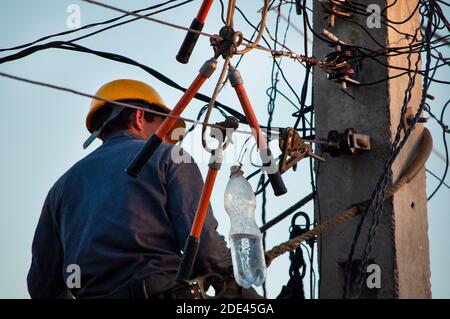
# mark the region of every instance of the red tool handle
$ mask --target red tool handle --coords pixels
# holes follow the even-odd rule
[[[180,116],[186,107],[196,94],[204,83],[207,78],[201,74],[198,74],[194,81],[189,87],[175,106],[169,114],[176,116]],[[158,128],[155,134],[162,139],[167,135],[174,125],[178,119],[170,117],[166,117],[166,118],[163,122]]]
[[[165,137],[173,127],[177,119],[172,117],[167,117],[158,128],[156,132],[150,138],[126,169],[126,173],[133,177],[137,177],[145,164],[163,141]],[[202,67],[199,73],[173,109],[169,115],[180,116],[181,114],[189,103],[197,93],[206,80],[215,70],[217,62],[215,59],[209,59]]]
[[[200,23],[204,23],[211,7],[213,2],[213,0],[204,0],[199,10],[196,18]]]
[[[266,170],[267,174],[275,195],[278,196],[285,194],[287,190],[281,177],[279,170],[277,169],[275,160],[269,147],[266,138],[262,132],[243,84],[239,71],[232,67],[229,67],[229,75],[230,81],[235,90],[245,114],[251,127],[253,128],[253,132],[259,149],[259,153]]]
[[[250,102],[248,96],[242,83],[235,86],[235,90],[243,109],[246,116],[249,124],[254,130],[254,134],[257,141],[258,148],[262,151],[266,151],[268,147],[266,139],[260,127],[257,119]]]
[[[218,170],[214,168],[209,168],[199,203],[194,220],[191,230],[191,236],[198,238],[200,238],[201,231],[206,217],[210,199],[214,185],[218,172]]]
[[[183,251],[183,253],[176,277],[177,281],[187,281],[190,279],[200,243],[200,235],[207,215],[209,203],[214,185],[220,166],[210,167],[205,182],[195,216],[190,235],[187,239]]]

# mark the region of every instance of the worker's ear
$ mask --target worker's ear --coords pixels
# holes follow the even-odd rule
[[[145,118],[144,116],[145,112],[141,110],[136,110],[136,112],[134,112],[133,119],[133,123],[138,130],[140,131],[144,130],[144,126]]]

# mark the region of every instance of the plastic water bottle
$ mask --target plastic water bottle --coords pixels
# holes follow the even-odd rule
[[[224,201],[226,210],[230,217],[231,224],[230,233],[230,246],[234,272],[234,276],[237,283],[244,288],[250,288],[252,285],[259,286],[264,283],[266,274],[266,266],[262,242],[262,235],[256,223],[254,214],[256,206],[256,198],[250,184],[244,177],[240,166],[236,165],[231,168],[231,174],[230,179],[226,187]]]

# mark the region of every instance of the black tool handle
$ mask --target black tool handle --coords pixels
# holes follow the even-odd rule
[[[177,61],[181,63],[186,64],[188,63],[191,55],[198,39],[200,34],[198,33],[193,32],[189,31],[186,35],[184,40],[182,44],[176,57]],[[200,22],[199,22],[195,17],[190,26],[190,30],[191,29],[199,31],[202,31],[204,24]]]
[[[275,169],[276,163],[275,165],[275,160],[271,151],[268,147],[267,149],[267,154],[268,158],[265,158],[264,154],[260,153],[262,161],[263,161],[263,165],[270,168],[270,172],[267,172],[269,180],[270,183],[274,192],[275,196],[280,196],[286,193],[287,189],[281,176],[281,174],[278,169]]]
[[[198,238],[191,236],[190,235],[186,241],[183,253],[176,278],[177,281],[182,282],[187,281],[190,279],[197,254],[200,242]]]
[[[268,176],[269,180],[274,192],[275,196],[280,196],[286,193],[287,192],[287,188],[286,187],[279,171],[276,171],[278,172],[272,174],[268,174]]]
[[[156,149],[160,146],[163,140],[155,134],[153,134],[136,156],[126,169],[125,168],[126,173],[132,177],[137,177],[144,166],[149,159],[153,154]]]

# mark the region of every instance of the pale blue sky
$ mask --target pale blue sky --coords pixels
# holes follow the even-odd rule
[[[1,115],[0,124],[0,143],[2,150],[0,163],[0,298],[27,298],[26,277],[30,262],[31,241],[46,193],[60,175],[76,162],[97,147],[98,143],[83,151],[81,146],[88,134],[83,123],[90,101],[85,98],[0,78]],[[88,93],[94,93],[99,86],[112,79],[132,78],[144,81],[155,87],[169,105],[174,105],[182,93],[161,83],[140,69],[106,60],[90,55],[54,49],[40,52],[16,62],[0,65],[0,71],[73,88]],[[202,63],[212,55],[208,40],[203,38],[199,41],[189,65],[180,65],[174,58],[184,35],[183,31],[175,30],[147,21],[138,21],[79,42],[90,48],[123,54],[155,68],[184,86],[189,85]],[[1,48],[27,42],[44,35],[66,30],[67,6],[73,3],[80,5],[82,25],[118,16],[115,12],[74,0],[43,0],[39,1],[3,0],[0,14]],[[443,187],[428,205],[433,297],[438,298],[450,298],[450,255],[448,247],[450,223],[449,191]],[[269,87],[271,62],[268,54],[253,50],[245,58],[240,68],[260,122],[265,123],[267,99],[264,91]],[[308,164],[303,161],[296,173],[287,172],[285,180],[290,193],[278,201],[268,192],[268,220],[310,192]],[[223,194],[232,158],[241,149],[237,147],[228,152],[228,160],[220,174],[212,198],[212,205],[220,224],[219,231],[226,235],[229,228],[228,218],[223,207]],[[288,257],[284,256],[275,261],[269,269],[267,282],[269,297],[275,297],[288,279]],[[158,18],[186,25],[190,23],[199,5],[198,1],[159,16]],[[193,144],[199,144],[199,133],[197,129],[195,133],[183,146],[198,160],[202,173],[206,174],[208,156]],[[280,126],[292,125],[294,109],[280,98],[273,124]],[[289,218],[272,229],[267,238],[268,248],[288,238]],[[299,94],[304,71],[301,66],[285,60],[285,72]],[[206,32],[215,33],[220,29],[219,3],[215,2],[205,28]],[[430,93],[437,97],[432,106],[437,114],[448,97],[448,90],[442,86],[435,86]],[[107,3],[132,10],[147,6],[152,2],[140,0],[125,1],[114,0]],[[237,1],[253,22],[259,21],[256,9],[261,3],[254,1]],[[233,91],[227,86],[219,96],[220,101],[239,108]],[[427,124],[435,138],[435,149],[444,152],[440,129],[432,121]],[[288,37],[289,48],[301,53],[302,37],[293,30]],[[444,163],[433,154],[426,166],[440,176],[443,171]],[[183,115],[194,118],[203,103],[194,101]],[[248,38],[252,31],[238,18],[235,22]],[[218,71],[211,82],[206,83],[201,92],[211,94]],[[434,189],[437,181],[432,177],[427,177],[428,190]],[[448,73],[441,71],[436,76],[443,79],[448,78]],[[273,29],[275,15],[271,15],[268,24]],[[254,169],[248,163],[244,168],[247,174]],[[307,205],[304,209],[312,215],[312,205]],[[236,144],[241,145],[245,137],[239,136]]]

